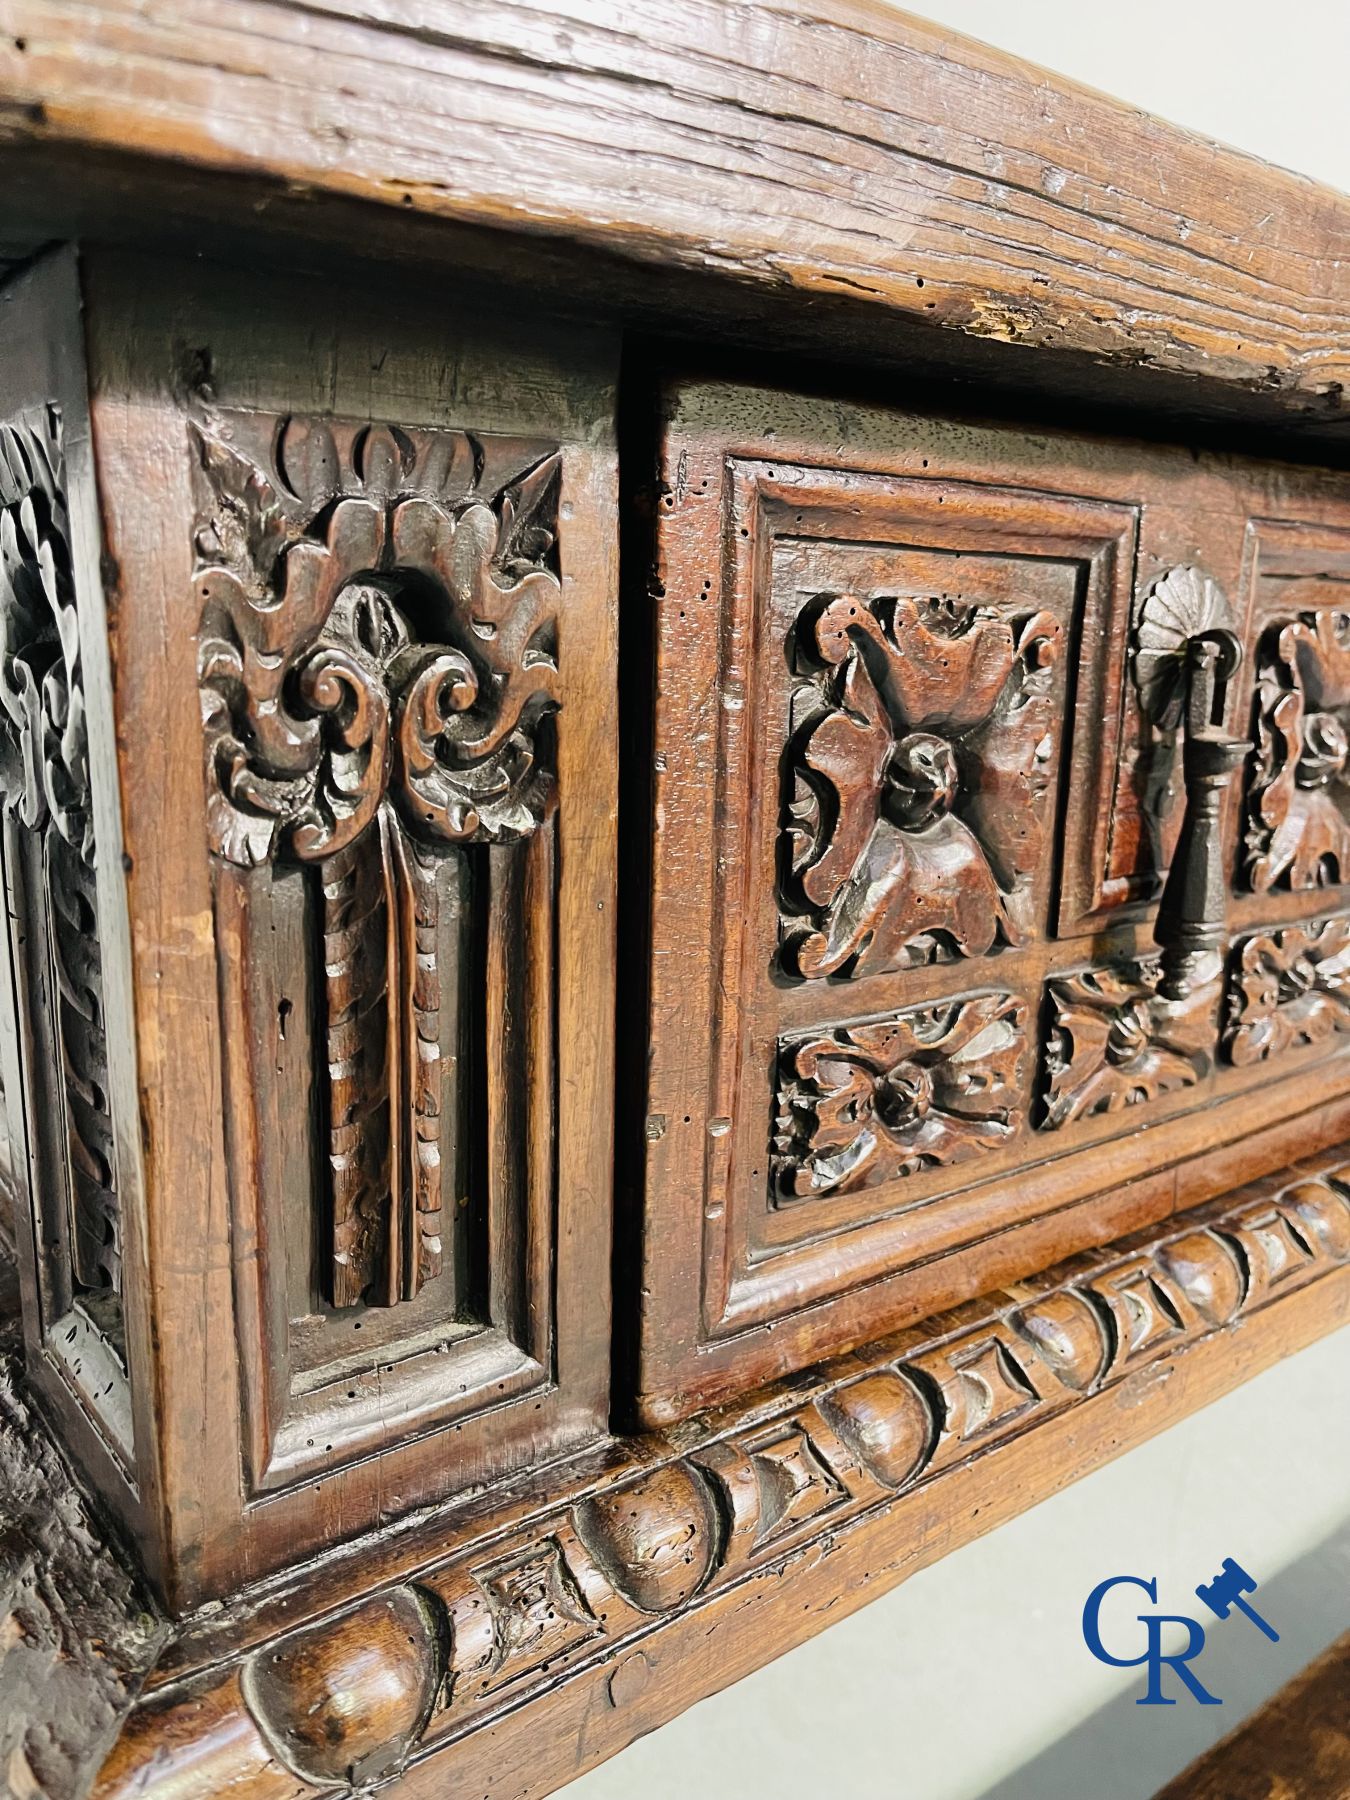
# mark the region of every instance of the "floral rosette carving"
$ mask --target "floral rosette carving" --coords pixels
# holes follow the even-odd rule
[[[224,430],[192,427],[203,500],[195,579],[201,616],[199,671],[209,770],[209,830],[213,848],[229,861],[251,867],[285,851],[305,862],[333,855],[366,831],[387,794],[413,831],[436,842],[511,841],[532,831],[549,807],[553,777],[540,753],[545,718],[558,706],[555,636],[560,582],[548,563],[559,459],[548,456],[490,500],[463,489],[457,458],[436,441],[421,448],[397,428],[370,426],[343,446],[328,425],[290,421],[279,427],[270,470],[231,443]],[[457,439],[475,463],[472,439]]]
[[[1119,969],[1104,967],[1055,978],[1048,985],[1050,1020],[1045,1053],[1047,1080],[1043,1129],[1054,1129],[1093,1115],[1116,1112],[1201,1081],[1212,1069],[1218,1032],[1219,980],[1201,984],[1183,1000],[1170,1001],[1157,993],[1161,959],[1152,957]]]
[[[1350,612],[1326,610],[1304,614],[1271,631],[1259,659],[1256,701],[1256,749],[1251,766],[1246,847],[1247,877],[1252,890],[1262,892],[1277,887],[1307,889],[1344,880],[1350,872],[1350,822],[1347,818],[1347,764],[1350,760]]]
[[[1350,917],[1345,915],[1250,935],[1237,948],[1230,978],[1226,1043],[1230,1060],[1239,1067],[1297,1048],[1318,1045],[1350,1030]]]
[[[1057,734],[1053,672],[1063,636],[1060,622],[1047,611],[1016,619],[946,600],[903,597],[866,600],[850,594],[825,599],[802,624],[798,642],[819,672],[815,680],[823,706],[798,735],[791,754],[789,906],[809,919],[789,919],[784,961],[801,976],[853,975],[987,953],[999,944],[1020,945],[1032,933],[1035,880],[1045,849],[1046,801]]]
[[[955,1163],[1006,1144],[1024,1119],[1023,1065],[1026,1048],[1026,1003],[1005,994],[985,994],[908,1010],[887,1019],[832,1028],[782,1047],[774,1164],[778,1193],[792,1198],[845,1192]]]

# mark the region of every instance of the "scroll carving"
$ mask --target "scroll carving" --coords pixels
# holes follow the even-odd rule
[[[1347,797],[1347,763],[1350,759],[1350,612],[1325,610],[1304,613],[1269,632],[1258,653],[1256,701],[1256,747],[1250,770],[1247,812],[1246,875],[1256,893],[1278,888],[1300,890],[1342,882],[1350,873],[1350,801]]]
[[[1230,1059],[1237,1065],[1246,1065],[1293,1049],[1324,1043],[1339,1034],[1350,1032],[1350,916],[1341,916],[1254,934],[1244,939],[1237,949],[1230,977],[1226,1045]]]
[[[199,665],[211,848],[225,863],[248,869],[279,859],[317,866],[322,921],[332,1233],[330,1275],[333,1304],[408,1299],[442,1268],[439,864],[475,845],[516,843],[548,816],[554,793],[551,716],[559,706],[556,637],[560,583],[552,562],[560,463],[555,453],[537,454],[520,473],[492,465],[510,453],[464,434],[292,418],[275,423],[262,449],[255,418],[218,416],[191,425],[198,490],[195,585],[200,617]]]
[[[907,596],[868,601],[848,593],[824,600],[798,627],[798,650],[820,702],[792,745],[788,861],[785,963],[801,976],[854,975],[985,954],[1001,944],[1020,945],[1032,932],[1033,879],[1045,851],[1046,807],[1058,733],[1052,676],[1063,628],[1048,611],[1009,619],[989,608]]]
[[[1055,1129],[1092,1115],[1117,1112],[1202,1080],[1212,1069],[1218,1033],[1219,983],[1203,983],[1182,1000],[1170,1001],[1159,993],[1160,958],[1148,958],[1128,967],[1091,969],[1052,980],[1048,985],[1050,1016],[1045,1053],[1047,1078],[1042,1129]]]
[[[886,1019],[832,1028],[782,1046],[774,1163],[779,1193],[788,1197],[841,1193],[954,1163],[1005,1145],[1025,1122],[1023,1068],[1026,1049],[1026,1005],[1016,996],[995,992],[906,1010]]]
[[[50,1010],[38,1036],[45,1039],[53,1073],[31,1072],[32,1091],[63,1110],[63,1168],[46,1177],[65,1188],[71,1274],[75,1288],[90,1297],[116,1297],[121,1281],[120,1221],[107,1076],[107,1050],[81,653],[66,497],[61,417],[53,406],[0,423],[0,782],[4,811],[26,846],[9,878],[26,882],[30,927],[21,957],[20,980],[50,989]]]

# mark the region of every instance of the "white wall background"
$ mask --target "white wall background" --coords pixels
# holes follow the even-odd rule
[[[701,1705],[566,1790],[567,1800],[742,1800],[807,1793],[861,1800],[1143,1800],[1350,1625],[1350,1328],[1285,1363],[979,1543],[967,1546],[787,1657]],[[930,0],[926,15],[1203,133],[1350,191],[1350,0],[1019,0]],[[1259,1601],[1283,1635],[1273,1647],[1241,1618],[1215,1627],[1202,1660],[1204,1678],[1225,1701],[1223,1707],[1138,1708],[1131,1673],[1095,1664],[1078,1634],[1082,1603],[1092,1586],[1109,1573],[1157,1575],[1163,1594],[1182,1602],[1232,1554],[1261,1579]]]
[[[1134,0],[1017,0],[933,0],[904,9],[1030,60],[1201,133],[1350,192],[1350,134],[1345,100],[1350,73],[1350,4],[1345,0]]]

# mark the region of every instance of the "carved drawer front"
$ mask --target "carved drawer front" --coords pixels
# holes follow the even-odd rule
[[[105,1479],[166,1590],[184,1601],[601,1435],[607,1421],[609,1188],[615,790],[615,472],[609,356],[603,341],[479,321],[377,290],[336,300],[308,285],[72,256],[42,269],[10,310],[40,339],[59,300],[71,350],[85,309],[90,399],[75,355],[62,391],[17,398],[0,423],[5,589],[6,865],[19,1002],[3,1070],[12,1141],[26,1143],[32,1180],[31,1321],[83,1442],[91,1424],[118,1473]],[[84,539],[71,529],[62,471],[74,447]]]
[[[639,1411],[666,1420],[747,1380],[890,1327],[1210,1192],[1289,1153],[1288,1118],[1302,1112],[1302,1142],[1321,1141],[1344,1112],[1336,1067],[1347,928],[1318,886],[1340,880],[1350,679],[1350,620],[1339,614],[1350,518],[1334,477],[1208,462],[1184,452],[984,429],[731,388],[689,387],[668,396],[654,549],[657,683],[652,754],[651,1072],[640,1111],[647,1173]],[[1204,705],[1182,732],[1183,691],[1199,644],[1209,643]],[[1304,1055],[1288,1092],[1256,1070],[1279,1046]],[[1154,943],[1156,906],[1173,853],[1178,866]],[[1239,930],[1290,921],[1282,935]]]

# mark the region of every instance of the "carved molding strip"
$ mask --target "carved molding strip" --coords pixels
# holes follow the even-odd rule
[[[1203,982],[1182,1000],[1170,1001],[1159,994],[1160,960],[1153,956],[1128,965],[1093,968],[1047,982],[1048,1024],[1044,1051],[1045,1074],[1041,1129],[1056,1129],[1086,1117],[1119,1111],[1200,1081],[1212,1070],[1217,1046],[1221,981]]]
[[[75,1288],[91,1296],[117,1296],[121,1282],[120,1222],[107,1071],[107,1051],[82,668],[59,411],[51,405],[0,423],[0,794],[6,816],[29,846],[6,873],[12,899],[21,883],[29,925],[15,960],[35,1016],[47,1015],[34,1034],[46,1044],[52,1071],[30,1069],[27,1084],[45,1110],[54,1095],[64,1114],[63,1168],[43,1175],[66,1191],[70,1268]],[[51,991],[48,1010],[38,996],[42,989]]]
[[[1325,1043],[1335,1035],[1350,1032],[1350,915],[1341,915],[1253,934],[1242,940],[1236,948],[1229,979],[1226,1048],[1231,1062],[1242,1066],[1298,1048]]]
[[[328,1279],[335,1306],[409,1299],[442,1270],[443,1172],[439,865],[469,845],[518,842],[542,824],[555,799],[550,716],[559,705],[556,639],[560,584],[553,564],[560,458],[462,434],[328,420],[215,414],[191,425],[198,503],[195,581],[210,847],[224,863],[246,869],[281,859],[319,866],[331,1230]]]
[[[999,944],[1022,944],[1032,931],[1033,878],[1045,851],[1046,799],[1059,735],[1051,681],[1063,634],[1059,621],[1047,611],[1017,618],[936,598],[865,599],[847,593],[827,599],[797,627],[798,655],[816,690],[813,715],[791,747],[784,962],[801,976],[856,975],[986,954]]]
[[[1207,1338],[1350,1261],[1350,1163],[1318,1176],[1269,1178],[1255,1196],[1216,1202],[1174,1222],[1174,1229],[1070,1262],[1018,1290],[936,1320],[927,1342],[917,1333],[756,1398],[711,1429],[684,1428],[678,1444],[647,1438],[625,1467],[577,1496],[362,1602],[356,1612],[334,1614],[277,1638],[225,1668],[144,1702],[96,1800],[155,1790],[148,1765],[173,1734],[175,1713],[228,1726],[232,1774],[261,1780],[279,1762],[314,1793],[397,1772],[411,1754],[604,1661],[616,1706],[628,1679],[642,1676],[626,1652],[646,1638],[654,1617],[668,1620],[754,1575],[790,1579],[790,1567],[824,1553],[843,1528],[994,1447],[1090,1401],[1118,1382]]]
[[[1347,763],[1350,759],[1350,613],[1333,609],[1305,613],[1268,631],[1257,653],[1256,746],[1249,773],[1245,867],[1248,883],[1256,893],[1278,888],[1300,890],[1341,882],[1350,876],[1350,806],[1346,791]]]
[[[1020,997],[991,992],[909,1009],[883,1019],[835,1027],[784,1042],[779,1051],[780,1084],[774,1155],[775,1191],[789,1198],[845,1192],[955,1163],[1005,1145],[1021,1129],[1025,1118],[1024,1070],[1028,1006]]]

